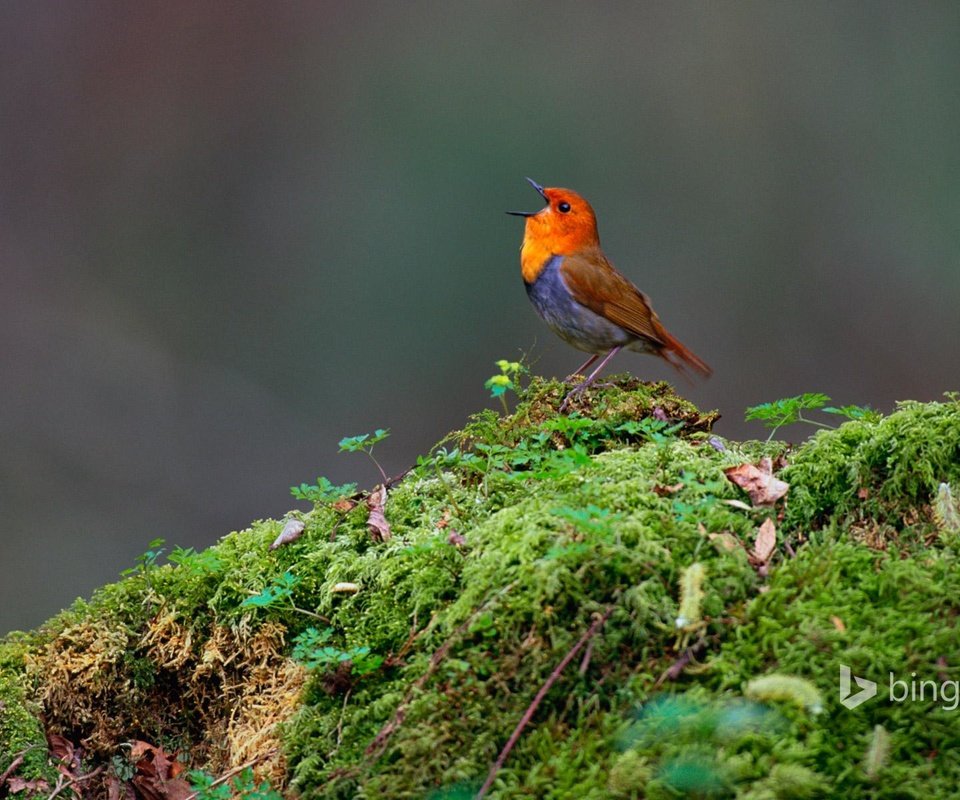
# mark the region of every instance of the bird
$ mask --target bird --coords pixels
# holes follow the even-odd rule
[[[592,385],[605,365],[623,348],[661,357],[686,376],[690,370],[708,378],[713,371],[708,365],[667,331],[652,308],[649,298],[613,266],[601,249],[595,212],[587,200],[573,190],[562,188],[545,188],[531,178],[527,180],[546,202],[544,209],[535,212],[509,211],[505,213],[525,218],[525,230],[520,253],[521,274],[529,298],[538,314],[557,335],[575,348],[593,355],[565,380],[572,382],[603,356],[596,368],[566,396],[560,408],[564,411],[572,399]]]

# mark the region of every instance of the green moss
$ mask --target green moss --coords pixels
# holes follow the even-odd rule
[[[57,617],[0,659],[0,690],[17,686],[20,722],[36,742],[40,704],[51,728],[86,741],[95,757],[105,761],[125,738],[175,742],[195,754],[195,765],[215,770],[237,761],[239,751],[218,751],[240,700],[223,698],[224,689],[265,680],[257,665],[290,653],[296,637],[310,627],[326,630],[312,639],[328,649],[281,730],[289,786],[304,798],[452,798],[474,794],[539,690],[553,680],[494,781],[490,796],[499,798],[718,797],[762,798],[947,796],[960,781],[960,713],[921,703],[892,703],[883,695],[851,711],[837,697],[839,663],[864,677],[953,676],[959,580],[951,539],[941,536],[931,503],[942,481],[960,485],[960,403],[904,404],[892,415],[818,434],[788,457],[786,507],[749,509],[723,469],[783,451],[783,445],[710,441],[711,414],[703,414],[664,385],[617,378],[611,386],[587,393],[571,416],[556,416],[564,386],[535,379],[509,417],[482,411],[392,489],[385,509],[394,537],[380,544],[370,539],[363,503],[346,513],[321,505],[304,515],[304,536],[274,552],[267,549],[283,522],[259,521],[201,554],[178,554],[176,568],[144,560],[136,573]],[[766,518],[775,520],[783,546],[761,570],[746,553]],[[878,724],[890,733],[884,764],[863,767]],[[379,666],[357,670],[335,654],[363,651]],[[609,617],[587,645],[580,639],[604,613]],[[21,741],[2,728],[0,755]],[[556,667],[575,646],[581,649],[562,673]]]
[[[27,683],[24,676],[25,659],[30,647],[30,637],[19,634],[10,636],[0,643],[0,775],[4,772],[19,755],[24,759],[16,773],[28,780],[50,777],[51,770],[47,767],[46,743],[42,727],[38,719],[39,708],[28,699]]]

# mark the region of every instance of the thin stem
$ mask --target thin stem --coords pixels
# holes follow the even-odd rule
[[[611,605],[599,616],[558,664],[538,692],[526,710],[489,772],[486,780],[480,789],[475,800],[481,800],[492,786],[496,777],[526,726],[531,720],[539,705],[570,662],[577,654],[596,634],[604,624],[613,611],[615,606]]]
[[[372,448],[368,449],[364,449],[363,452],[367,454],[370,459],[374,464],[379,472],[383,480],[384,486],[389,481],[388,477],[378,461],[375,458],[372,454]]]
[[[444,477],[438,464],[434,460],[434,467],[438,478],[444,486],[446,490],[449,499],[459,518],[463,520],[463,513],[454,496],[451,486]]]
[[[328,618],[314,612],[296,606],[291,599],[291,607],[296,611],[310,617],[321,621],[329,625],[333,623]]]
[[[835,430],[836,426],[831,425],[815,421],[804,417],[798,412],[798,420],[815,426],[831,430]]]

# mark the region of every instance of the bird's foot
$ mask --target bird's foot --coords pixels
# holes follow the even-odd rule
[[[559,408],[559,413],[565,413],[571,400],[583,393],[583,385],[574,388],[566,395]]]
[[[565,413],[571,401],[576,398],[584,394],[588,388],[613,388],[615,384],[607,382],[599,383],[589,380],[585,381],[571,389],[566,395],[559,408],[559,413]]]

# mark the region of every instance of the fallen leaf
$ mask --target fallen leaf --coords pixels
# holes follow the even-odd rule
[[[657,484],[653,486],[653,492],[661,497],[674,494],[683,488],[684,484],[681,482],[671,485],[663,485]]]
[[[448,543],[455,546],[461,546],[466,544],[466,540],[465,536],[454,529],[451,528],[448,537]]]
[[[757,465],[746,463],[738,466],[725,469],[724,473],[729,480],[747,492],[754,506],[772,505],[786,494],[790,486],[773,475],[771,459],[765,456]]]
[[[734,499],[727,499],[722,501],[725,504],[738,509],[748,511],[752,511],[753,507],[746,503],[742,501]]]
[[[162,748],[137,739],[131,744],[130,759],[135,762],[136,773],[130,782],[143,800],[184,800],[193,793],[189,783],[176,777],[182,770],[182,766],[177,762],[175,753],[167,753]]]
[[[13,776],[7,779],[6,784],[7,788],[11,794],[16,794],[20,792],[28,791],[32,793],[39,792],[45,793],[49,788],[49,784],[44,779],[26,780],[18,776]]]
[[[341,514],[345,514],[352,510],[357,504],[354,500],[347,498],[343,498],[338,500],[332,504],[332,509]]]
[[[274,550],[286,544],[293,542],[301,536],[305,528],[305,524],[302,520],[295,518],[289,518],[286,522],[281,532],[269,547],[270,550]]]
[[[391,537],[391,530],[383,510],[387,499],[387,491],[385,486],[381,484],[372,491],[366,501],[369,511],[367,523],[370,534],[375,541],[388,541]]]
[[[840,632],[846,632],[846,627],[842,619],[835,615],[831,615],[830,619],[836,630]]]
[[[767,564],[776,547],[776,527],[771,519],[767,518],[761,525],[757,534],[752,555],[758,564]]]
[[[194,791],[189,783],[181,779],[160,780],[138,775],[131,780],[139,796],[146,800],[184,800],[195,795]]]
[[[731,532],[722,532],[720,533],[709,533],[708,538],[712,543],[720,549],[730,552],[734,551],[740,547],[740,542]]]
[[[865,487],[858,488],[857,495],[860,500],[865,500],[869,498],[869,488]]]
[[[67,739],[59,734],[52,733],[47,736],[50,751],[56,760],[70,764],[73,762],[75,749],[73,744]]]

